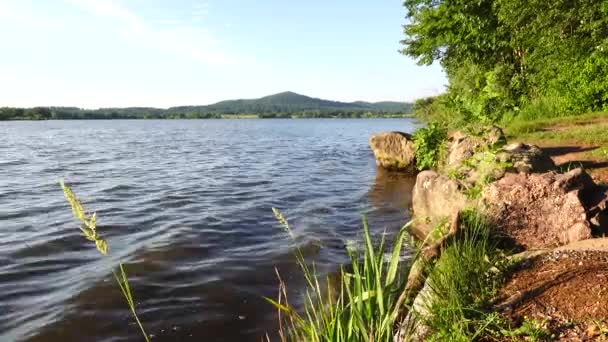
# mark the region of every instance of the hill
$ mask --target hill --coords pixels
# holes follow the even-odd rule
[[[292,92],[284,92],[256,99],[244,99],[223,101],[207,106],[186,106],[169,108],[169,112],[197,113],[247,114],[246,113],[258,114],[279,113],[295,114],[304,112],[315,113],[352,113],[356,112],[363,113],[367,112],[372,113],[407,113],[411,112],[412,104],[403,102],[381,102],[377,103],[361,102],[351,102],[353,103],[333,101],[310,97]]]
[[[261,118],[324,117],[338,118],[387,116],[407,114],[412,111],[412,104],[403,102],[384,102],[372,103],[359,101],[350,103],[313,98],[292,92],[284,92],[256,99],[243,99],[222,101],[214,104],[201,106],[182,106],[165,109],[143,107],[121,108],[103,108],[91,110],[70,107],[0,108],[0,120],[36,120],[59,119],[165,119],[188,118],[218,118],[244,116],[256,116]]]

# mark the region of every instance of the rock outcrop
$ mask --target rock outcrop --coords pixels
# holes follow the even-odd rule
[[[412,199],[412,207],[416,221],[412,231],[418,238],[425,239],[440,223],[447,223],[448,219],[456,212],[466,207],[470,201],[466,195],[460,191],[459,184],[454,180],[448,177],[433,171],[423,171],[417,175],[416,182],[413,190]]]
[[[499,146],[506,143],[506,139],[502,130],[498,126],[481,127],[477,132],[471,133],[461,131],[457,131],[451,134],[448,139],[448,155],[446,161],[447,167],[451,167],[456,166],[469,159],[477,152],[485,148]]]
[[[495,222],[498,228],[502,231],[518,245],[527,249],[541,248],[564,245],[573,242],[591,238],[592,232],[583,198],[584,193],[595,186],[592,178],[581,169],[576,169],[565,174],[551,172],[540,174],[506,174],[502,179],[488,185],[481,194],[486,205],[488,214]]]
[[[375,156],[378,165],[389,170],[394,170],[412,172],[416,171],[415,158],[415,147],[411,135],[401,132],[386,132],[373,135],[370,140],[370,146]]]
[[[552,159],[537,146],[523,143],[513,143],[506,146],[501,150],[505,152],[498,155],[502,162],[507,162],[513,165],[511,166],[508,171],[525,173],[539,173],[551,171],[556,169],[556,166]]]

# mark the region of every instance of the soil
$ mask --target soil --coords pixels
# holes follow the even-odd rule
[[[517,326],[527,319],[532,319],[542,322],[544,328],[550,331],[551,336],[550,340],[569,341],[608,341],[608,250],[593,247],[591,248],[578,248],[578,250],[554,250],[527,260],[518,265],[499,294],[500,301],[497,307]]]
[[[599,146],[584,145],[568,146],[560,146],[545,144],[538,142],[539,147],[550,156],[559,169],[567,169],[581,167],[588,171],[596,183],[608,184],[608,160],[600,158],[589,157],[587,153],[601,147]]]

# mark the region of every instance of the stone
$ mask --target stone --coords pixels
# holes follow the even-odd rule
[[[470,201],[466,195],[461,191],[458,183],[453,179],[433,171],[423,171],[418,174],[416,180],[412,196],[412,206],[415,222],[413,226],[412,231],[419,239],[424,240],[436,227],[442,223],[446,223],[455,212],[461,210],[469,205]]]
[[[446,162],[448,167],[456,166],[469,159],[477,152],[485,148],[489,148],[499,146],[506,143],[506,139],[502,130],[502,129],[496,126],[489,126],[487,127],[478,128],[475,132],[455,131],[448,138],[448,154]]]
[[[399,322],[397,331],[393,339],[394,342],[407,342],[424,341],[431,333],[431,329],[424,323],[432,318],[429,308],[433,300],[434,293],[428,277],[424,285],[424,286],[414,300],[405,318],[400,322]]]
[[[501,179],[488,185],[482,192],[482,198],[486,208],[486,212],[500,230],[518,246],[527,249],[545,248],[564,245],[592,237],[592,230],[587,218],[587,211],[583,198],[584,191],[595,185],[589,175],[581,169],[576,169],[564,174],[549,172],[540,174],[508,173]]]
[[[488,151],[475,152],[476,153],[468,159],[457,166],[453,167],[450,172],[465,185],[470,188],[478,185],[482,185],[502,178],[506,172],[506,163],[501,160],[496,154]]]
[[[518,142],[507,145],[501,150],[506,153],[499,153],[499,158],[503,162],[507,162],[513,164],[509,171],[528,173],[541,173],[556,170],[556,166],[552,159],[537,146]]]
[[[378,165],[386,169],[400,171],[413,172],[416,170],[415,159],[415,147],[411,135],[401,132],[386,132],[373,135],[370,139],[370,146],[375,156]]]

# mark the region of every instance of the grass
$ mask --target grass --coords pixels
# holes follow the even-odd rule
[[[280,330],[279,334],[282,341],[308,341],[312,342],[329,341],[335,342],[350,341],[392,341],[396,322],[402,310],[402,306],[399,300],[409,269],[408,265],[403,265],[401,259],[401,251],[409,224],[401,229],[390,252],[389,261],[385,260],[386,245],[383,237],[379,245],[374,247],[367,222],[364,218],[363,224],[365,249],[361,252],[348,250],[352,265],[352,271],[347,272],[343,267],[337,289],[332,288],[328,280],[326,287],[320,284],[314,265],[308,266],[299,247],[295,247],[295,255],[298,263],[302,270],[307,283],[304,312],[300,313],[290,305],[287,296],[285,283],[280,281],[279,299],[275,300],[267,298],[279,311]],[[277,210],[273,209],[276,217],[285,231],[293,239],[292,229],[285,217]]]
[[[543,146],[564,146],[597,147],[595,149],[582,153],[580,157],[589,159],[600,160],[608,160],[608,113],[601,112],[599,113],[592,113],[576,116],[536,120],[527,122],[523,121],[514,121],[506,126],[506,131],[511,141],[523,141]]]
[[[295,245],[294,254],[306,281],[306,290],[304,294],[304,307],[302,311],[290,304],[285,285],[277,269],[279,284],[278,299],[265,298],[278,309],[280,341],[333,342],[361,341],[392,342],[402,317],[411,308],[403,300],[411,262],[403,262],[401,256],[411,222],[401,228],[390,249],[384,235],[378,244],[374,244],[367,220],[363,219],[363,250],[346,248],[352,265],[347,269],[342,266],[337,286],[328,280],[321,281],[314,265],[307,262],[301,249],[297,246],[292,228],[283,213],[273,208],[276,219]],[[500,339],[506,337],[525,337],[529,340],[535,341],[544,339],[546,335],[542,322],[526,321],[517,329],[513,329],[505,318],[492,310],[492,302],[504,281],[509,262],[497,243],[494,227],[478,212],[471,210],[461,213],[460,234],[444,247],[440,258],[436,263],[426,265],[431,296],[427,296],[424,305],[428,314],[413,316],[431,332],[425,341],[467,341]],[[70,187],[61,182],[61,186],[75,216],[81,224],[80,228],[86,239],[94,243],[97,250],[105,256],[109,253],[108,243],[97,230],[97,219],[95,214],[88,214],[80,201]],[[120,264],[119,269],[112,273],[145,339],[149,342],[149,338],[137,314],[132,291],[124,266]]]
[[[518,337],[526,337],[528,341],[536,342],[537,341],[544,341],[551,337],[551,335],[547,328],[545,327],[547,322],[538,320],[530,319],[525,319],[519,328],[505,332],[505,336],[517,338]]]
[[[65,196],[71,207],[75,217],[80,223],[80,228],[85,238],[95,244],[96,248],[102,255],[107,256],[109,252],[109,247],[107,241],[97,232],[97,218],[95,213],[89,214],[88,215],[82,203],[75,194],[71,188],[62,181],[60,183]],[[127,303],[129,308],[137,323],[146,341],[149,342],[149,338],[137,314],[134,300],[130,284],[123,263],[119,264],[120,272],[113,271],[114,277]]]
[[[506,131],[510,135],[515,136],[534,133],[544,131],[547,127],[560,126],[578,126],[585,125],[597,121],[608,120],[608,113],[602,112],[593,112],[580,115],[548,118],[542,118],[531,120],[526,120],[519,118],[512,118],[502,123]]]
[[[493,227],[482,215],[474,211],[468,211],[463,213],[460,223],[461,227],[461,234],[443,252],[439,260],[429,273],[428,283],[431,288],[432,294],[429,300],[425,303],[428,313],[425,324],[434,333],[427,339],[431,341],[472,341],[483,337],[504,335],[500,332],[506,326],[500,315],[492,311],[491,303],[504,280],[504,272],[507,265],[506,258],[500,250],[493,235]]]
[[[574,143],[584,145],[590,145],[595,146],[608,144],[608,121],[603,123],[596,123],[592,125],[577,126],[564,128],[564,129],[555,128],[522,135],[520,135],[529,141],[541,141],[545,143],[553,144]]]
[[[277,300],[266,298],[278,309],[281,341],[330,341],[334,342],[351,341],[392,341],[398,329],[399,318],[410,309],[410,303],[401,304],[399,299],[404,290],[411,263],[402,264],[399,257],[406,234],[407,224],[399,233],[391,251],[389,260],[385,260],[386,244],[383,238],[375,248],[365,219],[363,226],[364,250],[360,253],[349,251],[353,271],[342,269],[338,287],[322,286],[313,266],[307,264],[299,248],[295,247],[295,254],[307,282],[304,307],[301,312],[289,304],[285,283],[280,279],[279,295]],[[493,226],[478,212],[472,210],[462,213],[460,235],[446,247],[437,263],[426,265],[428,274],[427,280],[431,293],[422,304],[426,313],[413,313],[417,322],[409,322],[409,330],[419,324],[426,326],[430,332],[424,341],[457,341],[498,340],[507,337],[523,337],[534,341],[543,338],[545,331],[535,322],[526,322],[515,330],[506,318],[493,310],[493,301],[504,282],[511,263],[499,247]],[[292,230],[286,218],[275,208],[275,215],[285,231],[293,238]],[[415,328],[405,333],[415,333]],[[406,342],[411,335],[405,337]]]
[[[258,119],[260,115],[256,114],[222,114],[221,117],[223,119]]]

